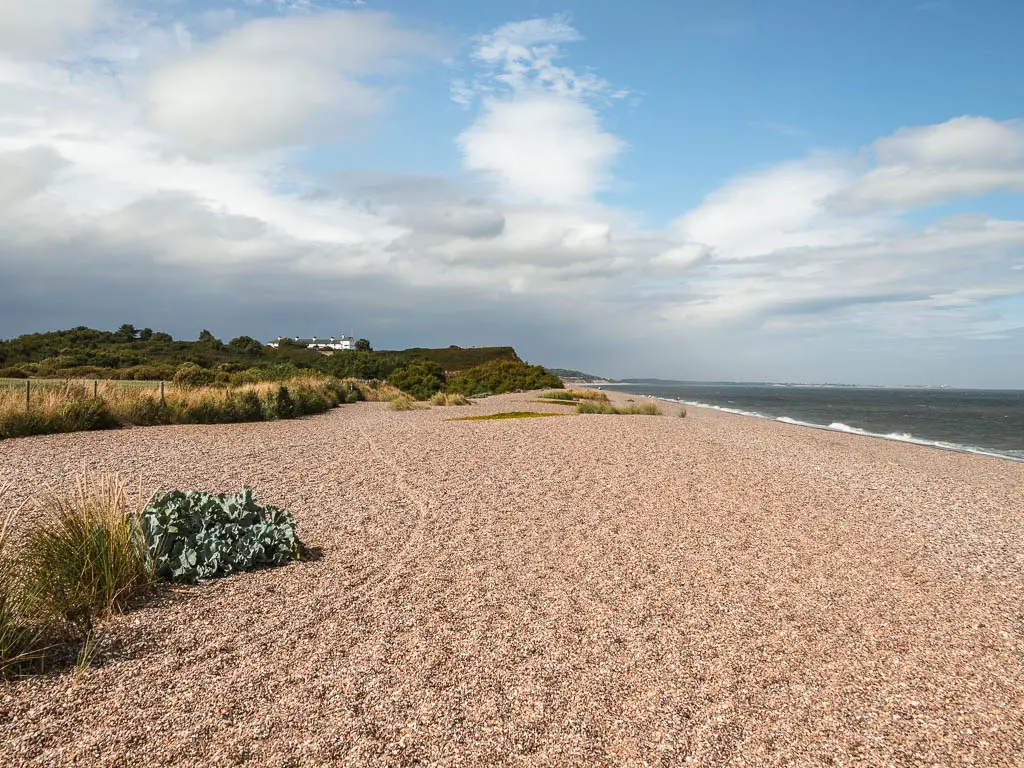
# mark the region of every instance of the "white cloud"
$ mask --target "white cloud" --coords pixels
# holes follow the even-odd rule
[[[569,204],[587,201],[606,182],[608,165],[624,145],[619,139],[601,130],[598,117],[592,108],[574,99],[553,95],[542,94],[509,100],[488,99],[483,114],[474,125],[460,135],[459,141],[467,168],[492,175],[515,197],[555,204]]]
[[[94,22],[102,0],[0,0],[0,51],[33,58],[42,57],[57,51],[71,34],[89,29]]]
[[[904,129],[873,143],[872,151],[879,164],[857,182],[836,196],[832,203],[839,210],[849,212],[867,211],[887,207],[910,208],[941,202],[951,199],[1000,192],[1024,192],[1024,125],[1017,121],[999,122],[983,117],[964,116],[936,125]]]
[[[830,198],[848,188],[854,178],[847,162],[833,158],[813,158],[809,160],[786,163],[730,181],[706,197],[700,206],[679,219],[674,226],[684,240],[712,247],[720,259],[743,259],[792,248],[827,247],[859,242],[871,237],[879,228],[880,222],[838,217],[829,212],[827,205]]]
[[[764,332],[794,333],[859,328],[887,337],[899,334],[917,336],[948,334],[965,337],[1024,328],[1024,316],[995,317],[989,305],[1002,297],[1024,294],[1024,282],[1017,267],[1024,259],[1024,221],[999,221],[983,214],[948,218],[926,227],[912,228],[900,216],[903,207],[999,189],[998,179],[1013,178],[1024,154],[1019,125],[980,118],[960,118],[938,125],[904,129],[871,145],[880,165],[863,169],[853,158],[819,155],[731,179],[673,225],[685,245],[677,257],[674,250],[652,262],[668,267],[676,258],[687,271],[685,290],[661,313],[666,322],[705,327],[755,327]],[[957,330],[947,322],[952,307],[957,308]]]
[[[587,202],[609,182],[611,164],[626,145],[622,140],[602,129],[595,101],[625,95],[622,91],[612,94],[607,82],[590,73],[579,73],[557,63],[561,55],[560,44],[581,40],[579,33],[560,17],[507,24],[478,40],[472,57],[484,67],[484,74],[471,86],[460,80],[453,85],[453,99],[462,105],[470,104],[474,95],[482,95],[482,111],[475,123],[458,137],[466,168],[492,179],[500,189],[515,199],[558,205],[574,205]]]
[[[380,111],[387,101],[387,91],[364,80],[364,76],[395,70],[406,58],[438,54],[439,43],[424,34],[399,27],[389,14],[337,11],[326,13],[269,19],[256,19],[157,71],[148,83],[149,117],[154,127],[182,140],[189,149],[199,154],[248,152],[337,138],[351,132],[354,124]]]

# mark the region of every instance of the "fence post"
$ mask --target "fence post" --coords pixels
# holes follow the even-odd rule
[[[25,404],[26,412],[30,410],[30,380],[26,378],[25,400]]]
[[[98,397],[98,381],[94,381],[94,399]]]
[[[161,405],[165,405],[164,396],[164,381],[161,380],[160,385],[160,395]]]
[[[226,401],[230,401],[230,387],[226,385]]]

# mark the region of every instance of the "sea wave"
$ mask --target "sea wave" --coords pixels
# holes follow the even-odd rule
[[[683,404],[735,414],[776,421],[792,425],[821,429],[902,442],[960,452],[1024,462],[1024,453],[1012,452],[1001,452],[976,446],[921,438],[905,432],[895,432],[887,433],[873,432],[839,422],[824,424],[804,421],[785,416],[773,416],[754,411],[749,411],[694,401],[680,401],[670,398],[657,398],[667,402]]]

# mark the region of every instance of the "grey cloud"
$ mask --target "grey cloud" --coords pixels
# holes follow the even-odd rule
[[[0,154],[0,206],[11,206],[21,202],[41,192],[55,180],[58,173],[69,164],[60,154],[48,147],[38,146],[24,150]]]

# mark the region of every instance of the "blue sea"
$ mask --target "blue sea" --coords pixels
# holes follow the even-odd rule
[[[749,384],[647,383],[616,385],[613,389],[699,406],[790,423],[1024,461],[1024,390],[994,390],[875,388]]]

